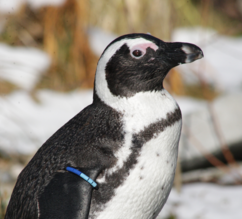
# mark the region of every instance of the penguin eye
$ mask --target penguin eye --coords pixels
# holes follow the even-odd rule
[[[138,58],[142,56],[143,54],[144,53],[140,50],[137,49],[133,51],[132,54],[135,58]]]

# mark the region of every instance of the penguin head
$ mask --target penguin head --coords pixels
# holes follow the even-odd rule
[[[128,34],[120,37],[111,42],[104,51],[101,56],[98,63],[95,79],[95,93],[103,100],[115,98],[128,98],[140,92],[155,91],[163,90],[163,81],[170,69],[180,64],[189,63],[194,61],[203,57],[203,53],[201,49],[195,45],[189,43],[175,42],[165,42],[148,34]]]

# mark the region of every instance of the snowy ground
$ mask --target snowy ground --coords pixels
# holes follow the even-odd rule
[[[50,57],[44,52],[34,48],[18,47],[13,47],[0,43],[0,80],[2,79],[11,82],[17,86],[22,89],[29,90],[33,89],[36,84],[39,80],[41,76],[48,68],[51,62]]]
[[[35,8],[43,7],[49,5],[57,6],[62,4],[66,1],[64,0],[1,0],[0,3],[0,13],[5,14],[14,13],[20,8],[22,4],[26,3],[30,5],[30,7]]]
[[[182,187],[181,193],[178,193],[173,189],[170,195],[166,204],[157,219],[162,219],[166,218],[170,215],[174,215],[176,219],[242,219],[242,186],[221,186],[213,184],[197,183],[189,184]]]
[[[36,97],[38,102],[33,99],[27,91],[18,91],[6,96],[0,98],[0,121],[0,148],[6,152],[13,153],[32,154],[59,128],[85,107],[92,102],[92,91],[89,90],[85,91],[76,91],[68,93],[61,93],[45,90],[37,91]]]

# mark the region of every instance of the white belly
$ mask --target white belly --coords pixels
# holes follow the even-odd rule
[[[129,175],[122,185],[115,190],[115,195],[105,206],[103,210],[97,216],[98,219],[148,219],[155,218],[162,208],[166,201],[171,189],[173,182],[175,172],[178,150],[178,146],[181,128],[181,120],[168,127],[154,138],[147,142],[143,146],[134,168],[131,170]]]

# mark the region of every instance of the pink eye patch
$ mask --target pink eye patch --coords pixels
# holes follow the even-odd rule
[[[132,51],[136,50],[140,50],[144,53],[145,53],[147,48],[149,47],[154,50],[156,51],[158,48],[158,46],[156,44],[152,43],[142,43],[144,44],[139,44],[132,47],[131,50]]]

